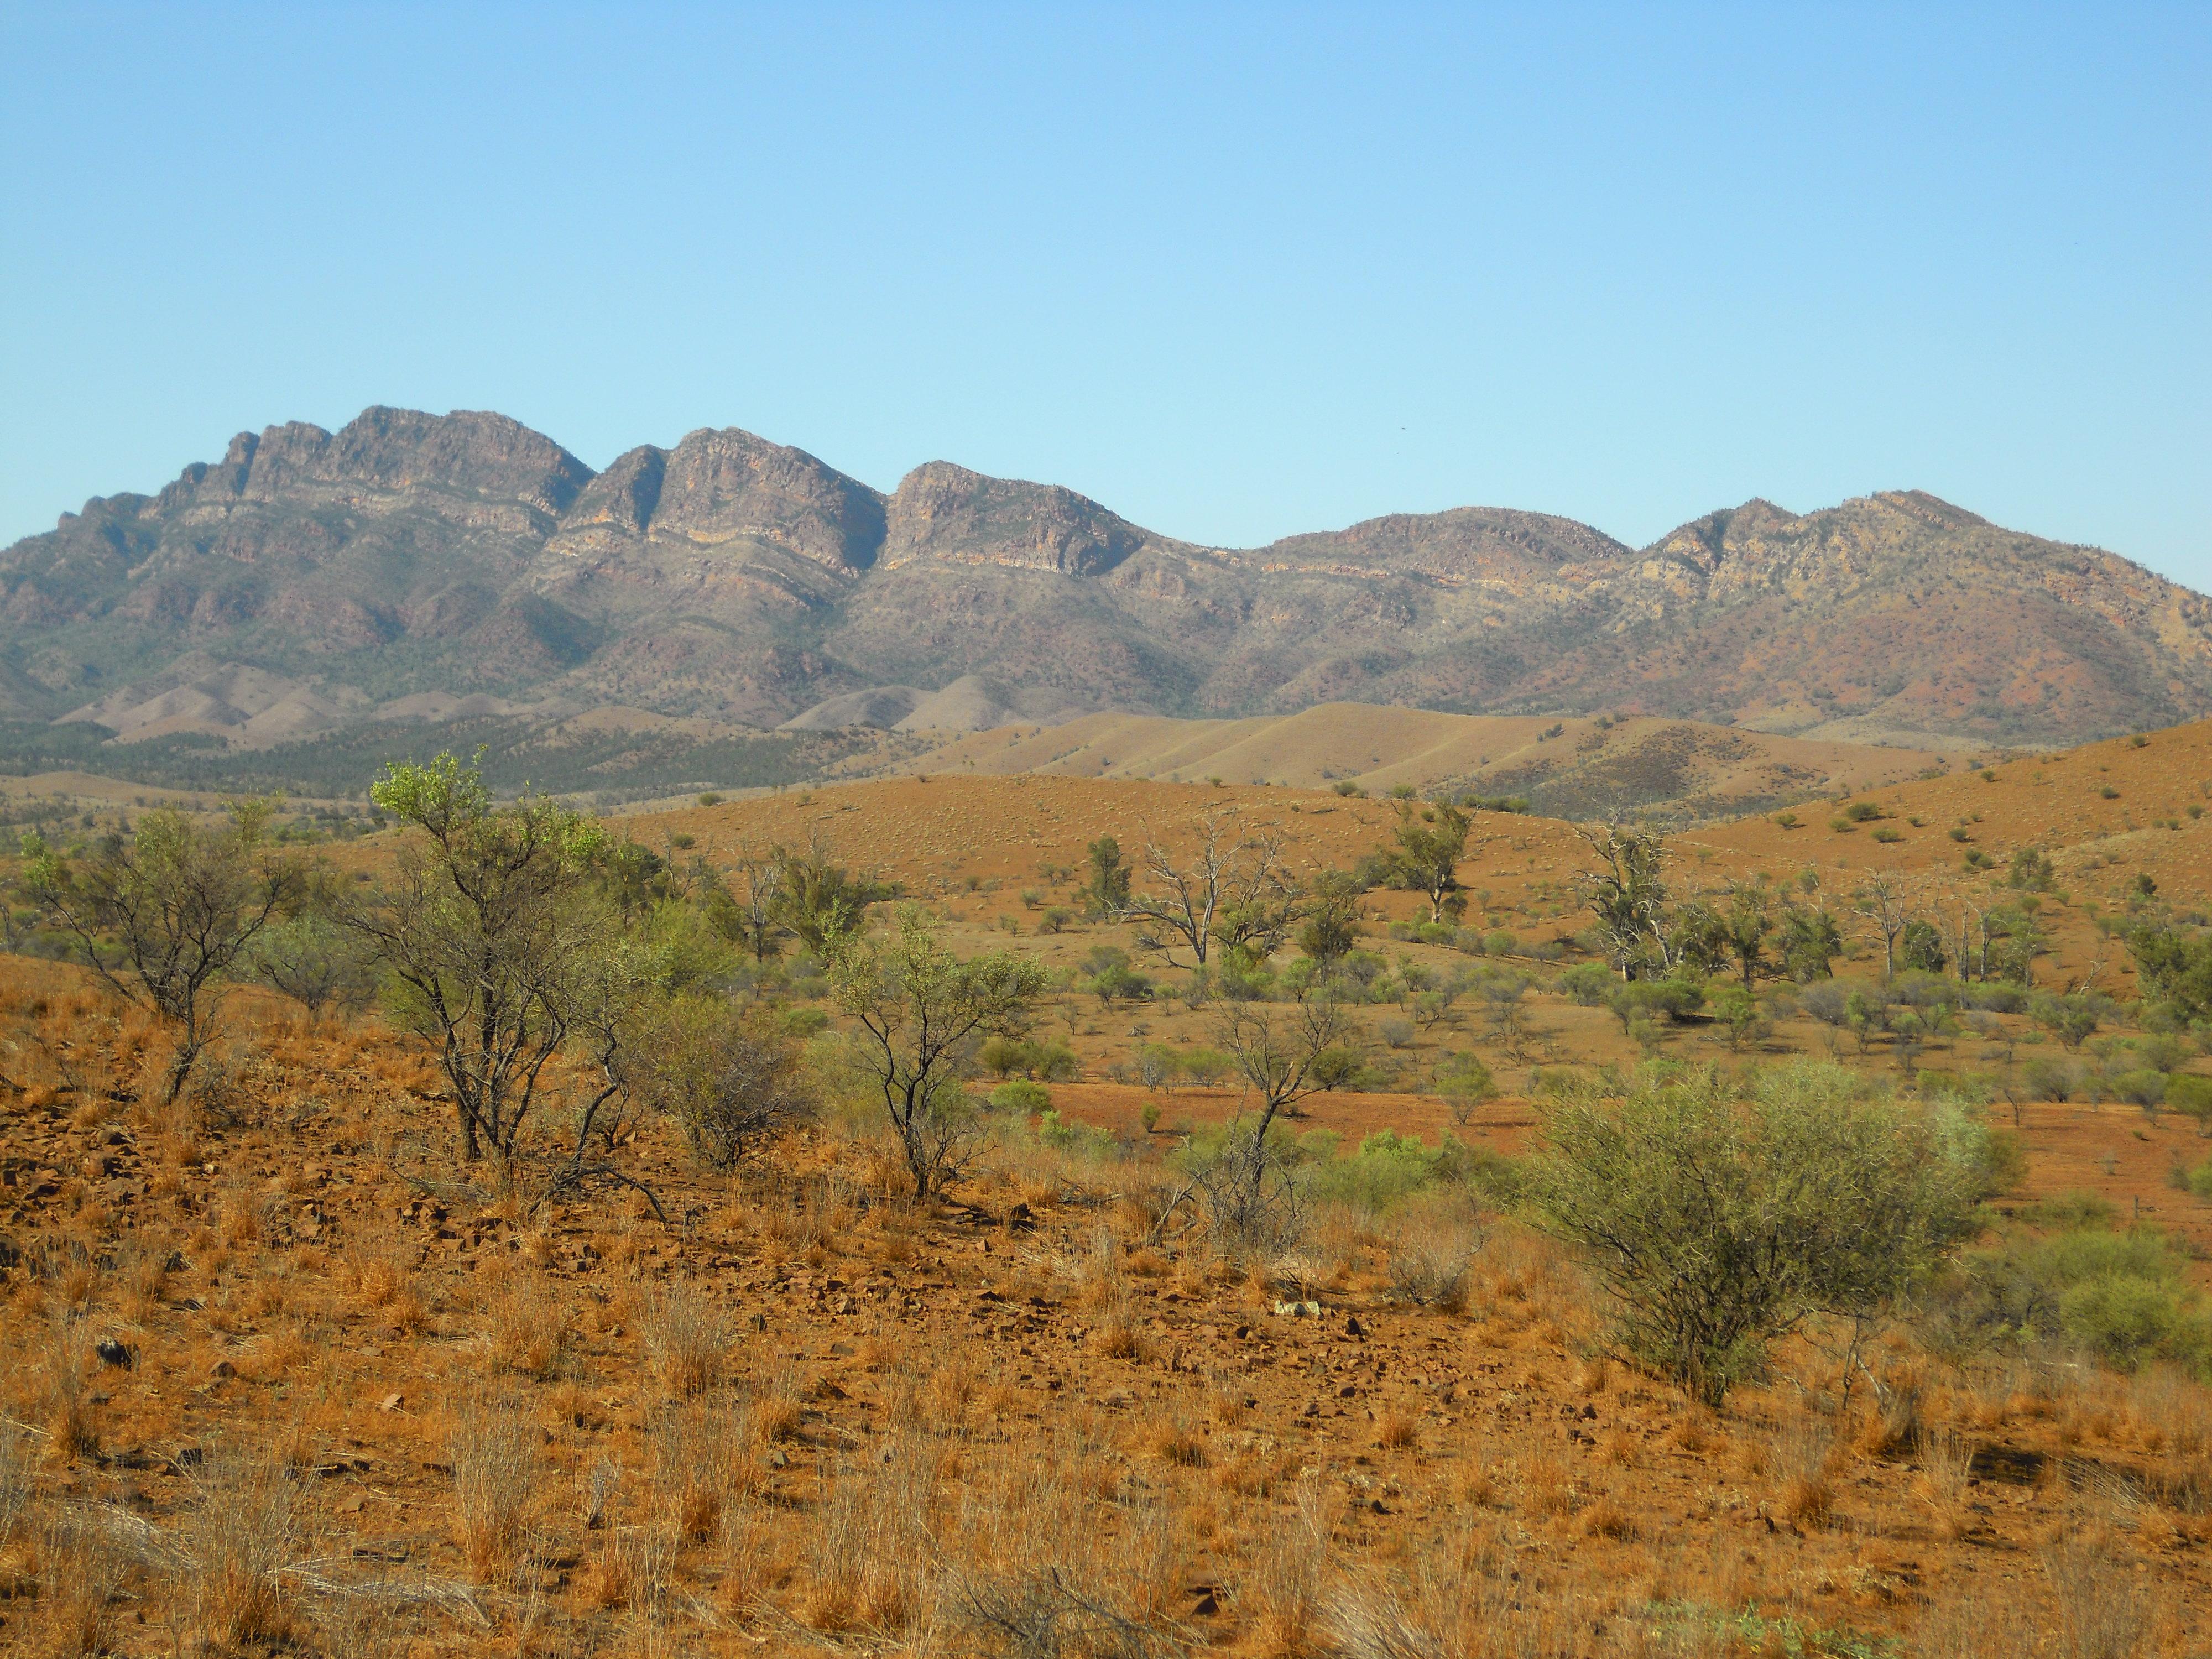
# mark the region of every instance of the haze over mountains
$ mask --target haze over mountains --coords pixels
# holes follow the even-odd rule
[[[1042,723],[1096,709],[1206,718],[1279,714],[1346,700],[1465,712],[1658,714],[1834,740],[2060,744],[2212,714],[2212,602],[2114,555],[2009,531],[1917,490],[1878,495],[1801,516],[1760,500],[1708,514],[1640,550],[1561,517],[1487,507],[1389,516],[1247,550],[1199,547],[1140,527],[1066,488],[988,477],[942,461],[915,468],[888,496],[807,454],[734,429],[695,431],[672,449],[641,446],[597,474],[551,440],[496,413],[430,414],[373,408],[335,434],[299,422],[245,434],[155,494],[103,497],[0,553],[0,712],[18,721],[74,720],[135,738],[189,732],[266,745],[374,720],[624,706],[754,727]]]

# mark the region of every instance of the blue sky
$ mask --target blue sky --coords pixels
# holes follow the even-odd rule
[[[8,6],[0,15],[0,538],[40,528],[90,494],[155,487],[242,429],[298,417],[336,426],[370,403],[504,410],[602,465],[625,447],[729,423],[800,446],[884,489],[927,459],[1070,484],[1162,532],[1237,545],[1389,512],[1479,502],[1568,514],[1634,543],[1754,494],[1803,511],[1880,488],[1923,487],[2014,527],[2106,546],[2212,589],[2212,7],[1323,8],[325,6]]]

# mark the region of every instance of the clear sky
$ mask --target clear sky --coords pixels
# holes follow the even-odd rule
[[[1237,545],[1389,512],[1480,503],[1560,512],[1639,544],[1705,510],[1761,495],[1801,512],[1881,488],[1923,487],[2011,526],[2111,547],[2204,590],[2212,581],[2212,6],[1292,8],[344,5],[103,7],[6,3],[0,24],[0,539],[42,527],[91,494],[157,487],[240,430],[295,418],[335,427],[369,404],[506,410],[594,464],[703,425],[738,425],[806,449],[883,489],[927,459],[1072,485],[1161,532]]]

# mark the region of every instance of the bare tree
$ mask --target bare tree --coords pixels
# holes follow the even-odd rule
[[[1883,942],[1885,951],[1884,981],[1893,978],[1897,942],[1918,908],[1901,883],[1888,875],[1875,875],[1863,883],[1856,895],[1852,911],[1870,923]]]
[[[87,965],[117,994],[161,1018],[174,1030],[177,1046],[164,1085],[163,1103],[174,1101],[213,1033],[223,978],[261,933],[304,890],[302,866],[264,845],[273,801],[232,802],[228,825],[203,829],[179,811],[158,810],[142,818],[133,842],[112,835],[81,866],[33,833],[24,838],[23,890],[51,925],[70,936]]]
[[[1612,823],[1601,832],[1577,829],[1577,832],[1600,860],[1601,868],[1583,877],[1586,906],[1592,913],[1607,955],[1624,980],[1634,979],[1638,967],[1656,957],[1663,969],[1673,966],[1674,948],[1668,917],[1668,894],[1662,871],[1663,854],[1659,837],[1650,830]]]
[[[765,962],[778,952],[777,920],[782,903],[781,865],[773,850],[749,843],[741,846],[732,856],[732,869],[742,878],[742,890],[730,893],[735,912],[738,939],[758,962]]]
[[[1231,814],[1213,811],[1202,821],[1196,847],[1188,861],[1178,863],[1158,841],[1147,836],[1142,863],[1147,889],[1131,896],[1119,915],[1158,922],[1190,949],[1199,967],[1206,965],[1212,944],[1277,946],[1300,919],[1299,885],[1281,859],[1281,836],[1268,832],[1232,836]]]
[[[1350,1029],[1350,1019],[1333,988],[1324,983],[1289,1005],[1231,1002],[1215,1024],[1215,1038],[1259,1104],[1258,1112],[1235,1123],[1219,1157],[1200,1177],[1221,1228],[1248,1241],[1278,1229],[1270,1225],[1296,1197],[1285,1170],[1267,1139],[1278,1117],[1294,1110],[1299,1100],[1327,1085],[1326,1054],[1341,1045]]]

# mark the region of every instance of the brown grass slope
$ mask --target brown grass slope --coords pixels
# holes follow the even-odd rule
[[[1784,738],[1748,730],[1678,720],[1459,715],[1407,708],[1331,702],[1283,716],[1202,722],[1106,712],[1045,727],[1017,726],[949,739],[927,764],[998,775],[1022,771],[1191,781],[1211,778],[1316,788],[1342,781],[1378,793],[1405,784],[1425,795],[1445,792],[1525,796],[1540,814],[1578,818],[1653,809],[1690,818],[1729,815],[1817,793],[1891,783],[1966,756]]]

